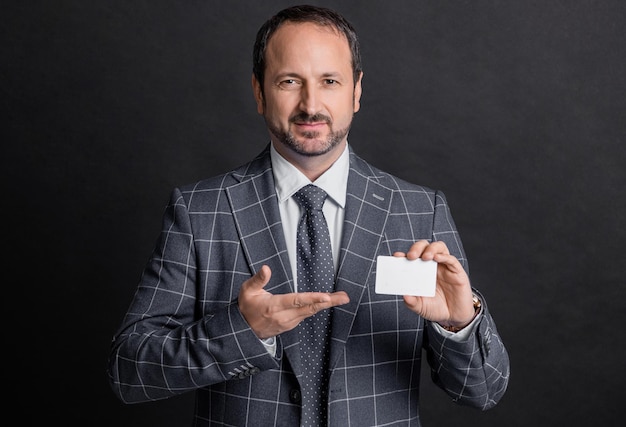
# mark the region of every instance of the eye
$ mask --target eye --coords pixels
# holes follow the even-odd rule
[[[325,79],[325,84],[330,86],[339,84],[338,83],[338,81],[334,79]]]
[[[279,82],[278,82],[277,86],[281,88],[282,89],[293,89],[298,87],[299,83],[297,80],[293,79],[286,79]]]

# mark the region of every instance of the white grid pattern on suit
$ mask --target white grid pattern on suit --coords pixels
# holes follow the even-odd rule
[[[132,402],[155,400],[190,391],[197,390],[196,425],[220,426],[233,425],[299,425],[299,404],[294,395],[301,373],[296,335],[290,331],[279,336],[277,358],[271,357],[240,314],[236,300],[240,284],[266,263],[272,268],[272,278],[266,289],[274,293],[292,292],[290,269],[275,195],[268,149],[252,162],[233,172],[173,191],[171,201],[165,210],[162,232],[142,276],[136,294],[112,346],[109,373],[113,389],[123,401]],[[430,325],[404,307],[401,298],[374,294],[375,256],[406,249],[410,243],[418,239],[442,240],[467,269],[467,259],[443,194],[405,182],[374,168],[352,153],[344,229],[336,289],[346,290],[351,302],[333,311],[329,408],[329,425],[372,425],[419,426],[418,393],[422,348],[427,352],[434,380],[457,402],[486,410],[497,402],[508,385],[508,357],[485,302],[479,325],[469,341],[458,343],[439,335]]]

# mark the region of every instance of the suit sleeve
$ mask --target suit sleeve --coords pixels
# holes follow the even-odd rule
[[[425,322],[427,358],[433,381],[458,403],[486,410],[496,405],[505,392],[508,385],[510,366],[508,354],[484,298],[478,290],[474,289],[481,299],[482,307],[479,321],[467,340],[461,341],[452,340],[437,331],[429,322]],[[459,236],[444,195],[439,192],[436,196],[436,202],[433,229],[434,240],[444,240],[452,254],[458,258],[468,272],[468,265]]]
[[[243,378],[260,371],[278,367],[278,360],[272,357],[251,329],[239,311],[236,299],[237,294],[214,303],[209,313],[199,317],[198,301],[207,297],[198,294],[208,287],[222,287],[236,290],[240,284],[232,288],[226,283],[199,284],[198,265],[189,213],[181,192],[175,189],[163,216],[162,230],[153,253],[143,272],[134,297],[118,332],[113,338],[108,366],[108,374],[112,389],[123,402],[132,403],[162,399],[213,384],[233,379]]]

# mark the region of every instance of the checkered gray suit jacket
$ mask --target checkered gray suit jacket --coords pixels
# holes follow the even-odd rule
[[[266,263],[273,271],[266,290],[276,294],[293,292],[292,277],[275,190],[268,146],[255,160],[229,173],[174,190],[164,214],[163,227],[157,245],[144,271],[135,296],[112,345],[109,367],[110,384],[121,401],[131,403],[161,399],[196,390],[196,426],[299,426],[301,366],[297,328],[279,335],[276,358],[270,355],[239,312],[237,302],[240,285]],[[406,308],[401,297],[375,294],[374,289],[377,256],[405,250],[418,239],[442,240],[467,269],[467,260],[443,193],[402,181],[369,165],[351,151],[345,218],[336,288],[348,292],[350,303],[333,309],[328,415],[330,426],[420,426],[418,406],[422,349],[426,350],[433,380],[457,402],[485,410],[495,405],[506,390],[509,374],[509,358],[484,301],[479,325],[467,342],[453,342],[437,332],[429,323]]]

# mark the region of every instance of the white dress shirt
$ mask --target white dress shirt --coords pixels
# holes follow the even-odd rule
[[[278,153],[271,145],[271,159],[282,224],[294,280],[294,288],[297,292],[297,272],[296,249],[297,229],[302,213],[301,207],[292,196],[303,187],[312,183],[307,177]],[[348,175],[349,169],[349,151],[346,143],[345,150],[327,171],[315,180],[314,184],[324,190],[328,195],[322,209],[328,225],[330,235],[335,271],[337,270],[345,208]]]

